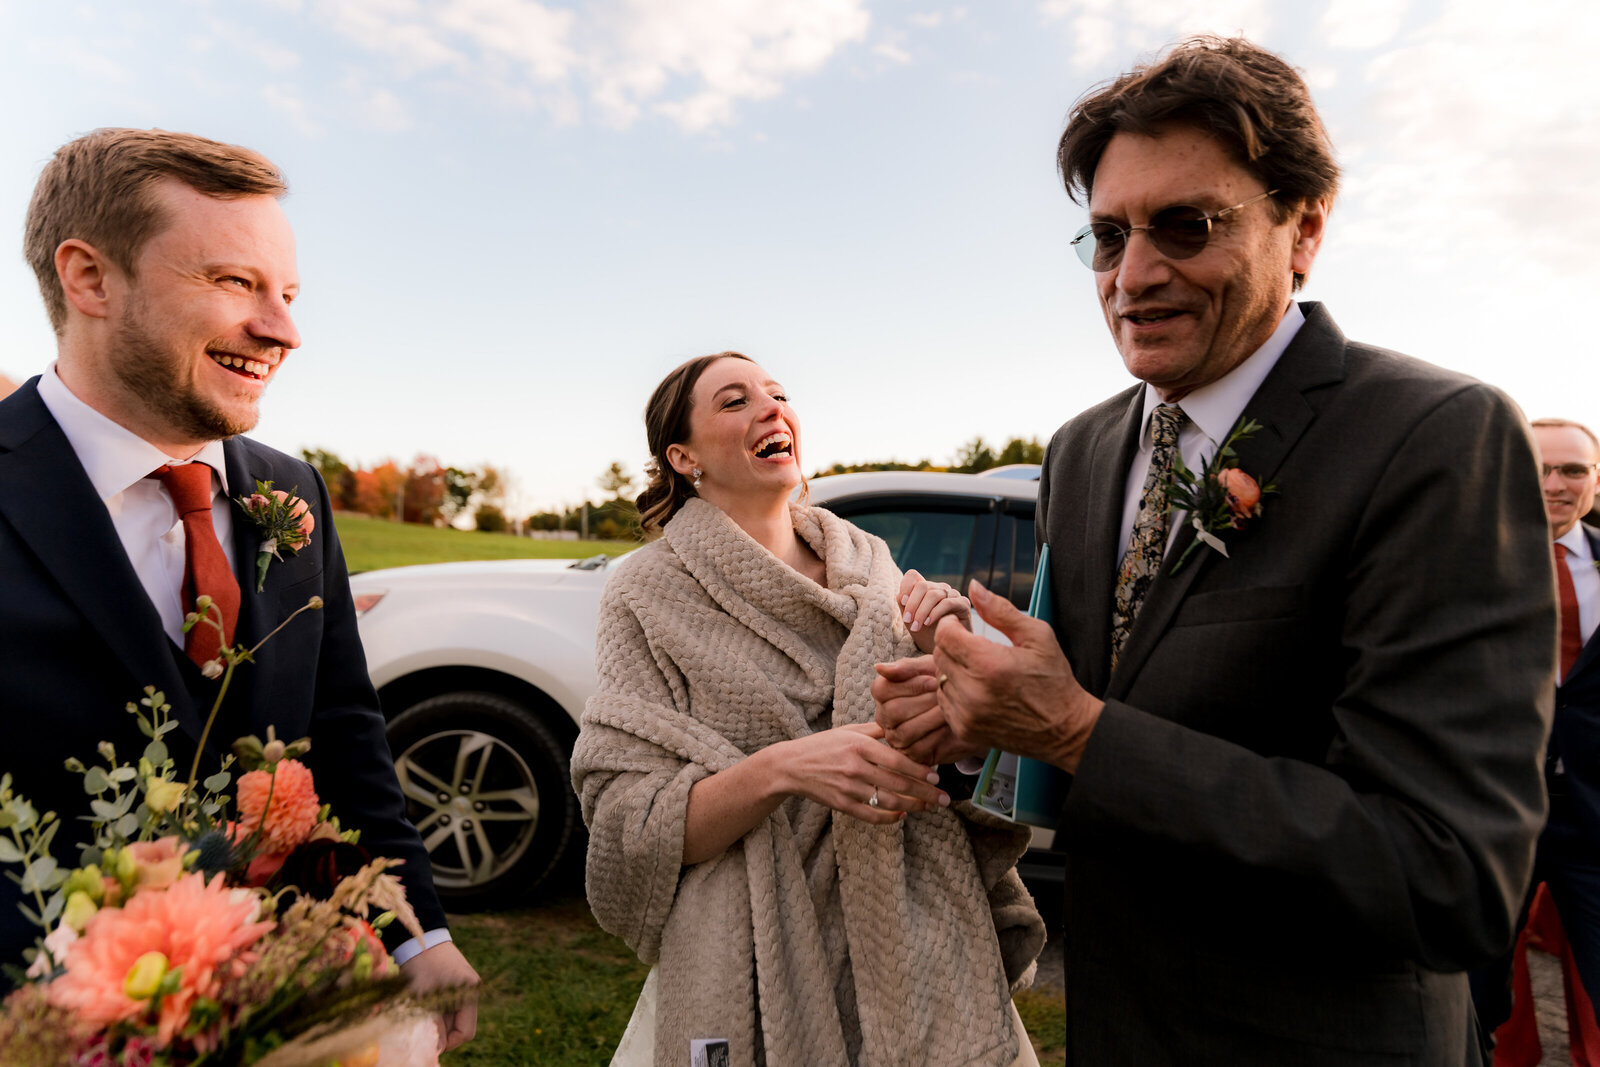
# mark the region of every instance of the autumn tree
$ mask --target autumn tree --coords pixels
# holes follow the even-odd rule
[[[323,449],[303,449],[301,454],[304,460],[318,470],[328,487],[332,505],[336,510],[351,511],[356,510],[356,472],[351,468],[336,454]]]
[[[354,472],[355,490],[352,510],[379,518],[394,518],[406,477],[392,459],[371,470],[359,470]]]

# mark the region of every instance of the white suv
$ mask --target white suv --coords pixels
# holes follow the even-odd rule
[[[532,893],[582,830],[567,763],[584,703],[594,687],[593,645],[598,602],[611,568],[605,557],[577,561],[526,560],[425,565],[363,573],[351,579],[369,668],[389,722],[389,739],[411,816],[429,849],[440,894],[455,909],[509,903]],[[811,482],[811,499],[884,538],[900,565],[961,588],[974,577],[1026,609],[1034,574],[1037,473],[1010,469],[1002,477],[905,471],[830,476]],[[1050,882],[1056,866],[1047,861],[1024,873]]]

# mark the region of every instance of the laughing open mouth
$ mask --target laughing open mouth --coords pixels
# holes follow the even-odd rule
[[[1158,311],[1144,314],[1125,314],[1123,317],[1136,325],[1149,325],[1168,320],[1183,313],[1179,311]]]
[[[757,458],[766,459],[781,455],[787,455],[792,454],[792,439],[788,433],[780,431],[768,435],[756,444],[752,452]]]
[[[207,354],[214,362],[238,375],[254,380],[264,380],[272,368],[270,364],[252,360],[229,353],[208,350]]]

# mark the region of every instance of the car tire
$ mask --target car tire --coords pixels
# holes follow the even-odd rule
[[[578,805],[570,783],[567,747],[535,713],[511,699],[489,692],[457,692],[431,697],[410,707],[391,721],[387,731],[408,813],[428,848],[439,897],[451,910],[471,910],[508,905],[532,894],[561,860],[578,826]]]

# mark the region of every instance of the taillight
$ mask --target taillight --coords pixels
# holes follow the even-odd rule
[[[386,595],[386,591],[382,592],[359,594],[354,597],[355,610],[358,617],[362,616],[376,606]]]

